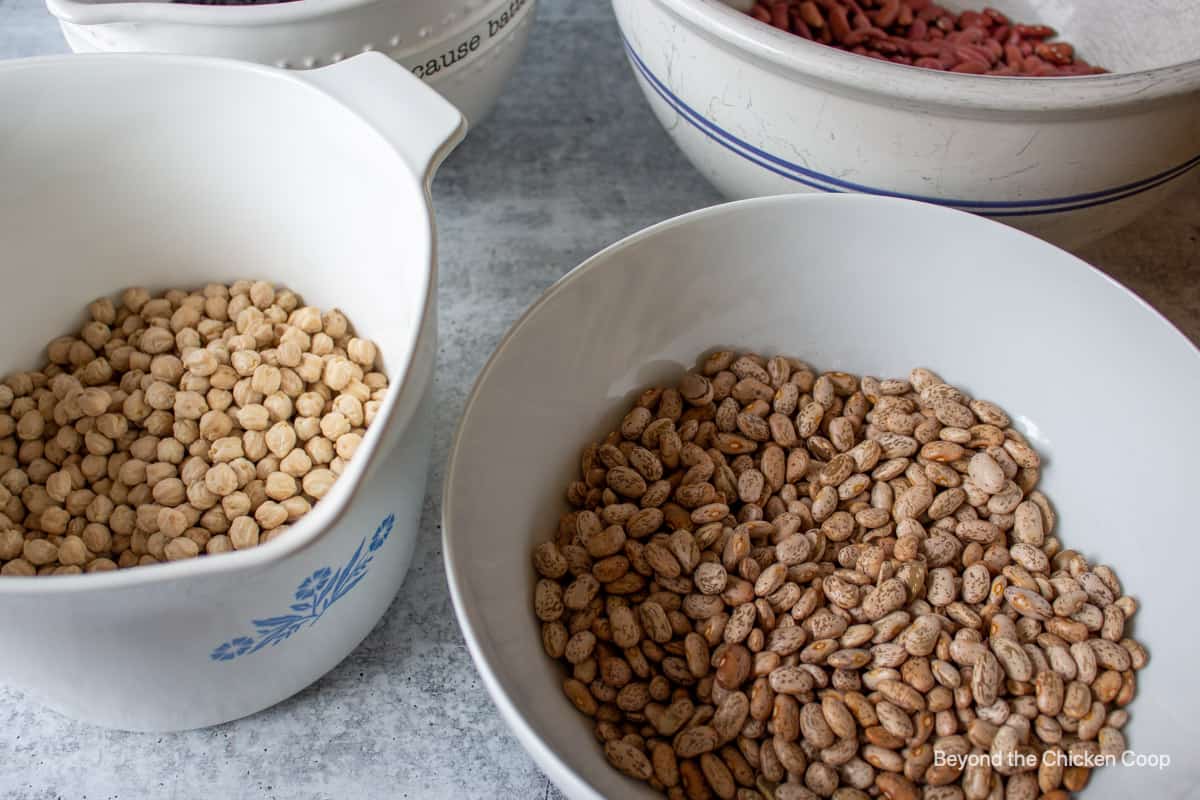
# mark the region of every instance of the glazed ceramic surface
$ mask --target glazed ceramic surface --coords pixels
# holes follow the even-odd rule
[[[58,18],[69,45],[77,52],[112,51],[178,53],[229,57],[290,68],[311,68],[331,64],[365,51],[382,51],[430,84],[477,125],[495,103],[524,50],[535,15],[536,0],[306,0],[258,5],[222,6],[164,2],[113,2],[109,0],[47,0],[48,9]]]
[[[865,196],[794,195],[745,201],[703,210],[649,228],[597,254],[556,284],[510,330],[482,372],[467,403],[447,471],[443,520],[445,561],[456,611],[479,672],[501,713],[541,768],[573,800],[659,797],[608,767],[587,720],[562,695],[563,669],[544,655],[533,605],[532,546],[553,537],[583,446],[613,430],[643,387],[674,383],[701,353],[718,346],[790,354],[821,368],[895,377],[920,364],[1006,409],[1044,457],[1042,488],[1055,504],[1062,543],[1116,569],[1127,592],[1142,602],[1133,633],[1151,653],[1125,733],[1134,752],[1170,756],[1168,769],[1113,766],[1094,775],[1086,797],[1192,798],[1200,774],[1200,693],[1192,689],[1200,645],[1189,629],[1194,615],[1194,570],[1200,547],[1190,525],[1194,455],[1200,447],[1200,427],[1184,401],[1200,393],[1200,354],[1179,332],[1131,293],[1076,258],[1037,239],[979,217],[925,204]]]
[[[433,91],[378,53],[312,72],[295,73],[224,60],[151,55],[59,57],[0,63],[0,229],[7,289],[0,296],[0,313],[22,324],[7,326],[0,373],[39,367],[45,342],[78,326],[89,301],[137,284],[160,290],[254,277],[286,285],[317,307],[343,309],[361,334],[377,341],[392,386],[361,447],[329,494],[285,536],[253,550],[110,573],[0,580],[0,639],[6,643],[2,680],[68,715],[92,723],[129,729],[168,730],[215,724],[257,711],[295,693],[335,665],[367,634],[395,595],[411,558],[423,496],[430,443],[428,398],[436,351],[434,230],[427,189],[434,168],[464,133],[461,115]]]
[[[1119,0],[1002,0],[990,4],[1018,19],[1051,24],[1091,62],[1109,67],[1115,74],[1069,79],[1002,78],[943,73],[877,61],[814,43],[758,22],[734,7],[747,5],[740,0],[613,0],[630,64],[656,115],[685,154],[728,198],[740,198],[792,192],[861,192],[917,199],[968,210],[1012,224],[1066,247],[1077,247],[1121,227],[1161,202],[1200,161],[1200,19],[1193,0],[1154,0],[1153,9]],[[968,3],[946,3],[953,8],[974,7]]]

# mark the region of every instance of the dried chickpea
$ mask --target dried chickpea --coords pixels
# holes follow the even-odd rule
[[[204,480],[205,485],[208,490],[219,497],[226,497],[237,490],[239,483],[237,475],[232,467],[227,463],[221,461],[207,470]]]
[[[323,414],[325,406],[325,399],[318,393],[309,391],[303,394],[298,397],[295,403],[295,411],[303,417],[319,417]]]
[[[18,530],[12,529],[0,530],[0,561],[6,561],[20,557],[22,553],[25,539]]]
[[[246,458],[239,458],[229,463],[234,470],[237,476],[239,487],[244,487],[255,478],[257,470],[253,462]]]
[[[234,550],[232,542],[228,536],[222,533],[213,536],[209,541],[205,547],[205,553],[212,555],[228,552]]]
[[[182,534],[190,525],[186,514],[178,508],[163,507],[158,510],[157,519],[158,532],[169,538],[173,538]]]
[[[250,499],[245,492],[237,491],[226,496],[222,499],[221,506],[222,510],[226,517],[230,520],[249,514],[251,510],[251,503]]]
[[[342,357],[334,356],[326,361],[323,377],[324,385],[335,391],[341,391],[353,380],[361,377],[361,369],[349,360]]]
[[[78,536],[71,535],[64,538],[58,549],[58,560],[62,565],[71,566],[82,566],[88,562],[88,549],[82,539]]]
[[[240,550],[256,546],[259,541],[259,527],[257,522],[249,516],[240,516],[232,521],[229,530],[229,540],[234,548]]]
[[[251,388],[265,396],[273,394],[279,390],[281,382],[281,374],[277,366],[265,363],[260,365],[254,370],[251,382]]]
[[[285,508],[272,500],[265,500],[255,509],[254,516],[255,520],[264,531],[268,531],[278,527],[286,522],[288,515]]]
[[[243,435],[242,440],[242,444],[245,457],[254,461],[260,460],[267,456],[269,450],[267,446],[265,432],[261,430],[247,430]]]
[[[354,362],[364,367],[373,367],[376,359],[377,353],[375,344],[369,340],[355,338],[351,338],[346,348],[348,357]]]
[[[320,424],[322,435],[329,440],[335,440],[341,436],[349,433],[351,426],[350,421],[341,412],[334,411],[322,417]]]
[[[32,563],[23,558],[15,558],[5,563],[0,569],[0,575],[11,576],[32,576],[37,574],[36,569]]]
[[[315,469],[302,478],[302,486],[305,493],[314,498],[319,499],[324,496],[335,481],[336,477],[329,469]]]
[[[0,385],[0,575],[64,575],[126,568],[250,547],[282,535],[326,492],[354,454],[379,405],[372,398],[387,387],[387,377],[371,370],[378,354],[373,344],[356,336],[343,312],[303,306],[296,294],[264,282],[238,281],[231,285],[211,284],[196,292],[171,290],[156,296],[137,286],[122,293],[119,305],[104,297],[88,305],[88,320],[75,333],[49,342],[43,370],[8,375]]]
[[[244,457],[242,437],[238,436],[230,436],[217,439],[212,444],[209,453],[210,460],[215,463],[228,462]]]
[[[296,368],[296,372],[303,381],[310,385],[314,384],[321,379],[324,367],[324,362],[319,356],[309,351],[302,356],[300,365]]]
[[[58,547],[46,539],[31,539],[24,542],[23,550],[24,559],[31,565],[40,566],[50,564],[58,559]]]
[[[200,546],[192,539],[186,536],[178,536],[167,543],[163,549],[164,555],[167,560],[173,561],[196,557],[200,552]]]
[[[66,532],[67,527],[71,519],[71,515],[63,508],[55,506],[45,508],[41,513],[40,518],[40,526],[42,531],[48,534],[55,535],[60,535]]]
[[[281,502],[297,494],[298,489],[296,479],[292,476],[280,470],[269,474],[265,480],[266,495],[273,500]]]
[[[268,428],[270,421],[270,414],[264,406],[256,403],[242,406],[237,413],[237,420],[241,427],[248,431],[264,431]]]
[[[313,335],[310,350],[312,354],[324,357],[330,355],[333,351],[335,346],[332,338],[322,332],[320,332]]]
[[[312,507],[310,502],[302,496],[294,496],[282,501],[281,504],[288,514],[288,523],[295,522],[309,512]]]
[[[347,461],[351,459],[361,444],[362,440],[362,436],[356,433],[348,433],[338,438],[335,444],[335,451],[338,458]]]
[[[295,478],[300,478],[307,474],[312,468],[312,461],[306,452],[301,448],[295,448],[282,458],[280,465],[280,470],[285,473]]]

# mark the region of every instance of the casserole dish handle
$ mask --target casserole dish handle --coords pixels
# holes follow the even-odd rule
[[[294,74],[326,92],[366,120],[394,147],[427,191],[437,168],[445,157],[465,136],[467,123],[460,111],[409,71],[380,52],[368,52],[333,65]]]

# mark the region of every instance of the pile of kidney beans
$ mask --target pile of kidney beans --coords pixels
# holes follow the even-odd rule
[[[955,14],[930,0],[759,0],[748,12],[756,19],[807,39],[861,55],[902,64],[951,72],[1003,76],[1050,77],[1090,75],[1107,72],[1076,57],[1072,44],[1050,41],[1057,33],[1048,26],[1013,23],[1006,15],[992,8]]]

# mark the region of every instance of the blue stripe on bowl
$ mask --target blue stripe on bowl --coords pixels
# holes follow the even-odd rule
[[[739,138],[705,117],[672,92],[649,68],[633,48],[628,39],[623,37],[625,47],[633,65],[660,97],[707,137],[745,159],[771,172],[815,190],[833,193],[850,191],[915,200],[976,211],[982,215],[998,217],[1029,216],[1078,210],[1114,202],[1155,188],[1186,173],[1200,163],[1200,154],[1179,165],[1144,179],[1108,189],[1056,198],[1024,201],[980,201],[960,200],[891,191],[843,180],[812,170],[769,153]]]

